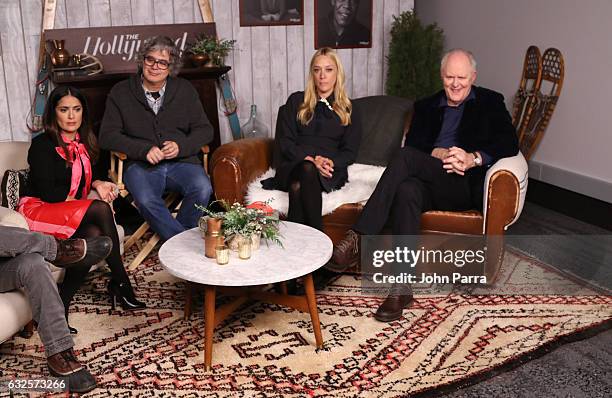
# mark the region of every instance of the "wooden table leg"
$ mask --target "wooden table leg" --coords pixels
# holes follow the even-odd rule
[[[186,283],[185,296],[184,317],[185,320],[188,320],[191,314],[192,308],[192,300],[193,288],[192,282],[188,282]]]
[[[311,273],[303,277],[303,281],[309,310],[315,336],[316,344],[317,348],[323,348],[323,341],[321,331],[317,305],[313,279]]]
[[[288,294],[287,285],[286,281],[282,281],[281,283],[280,281],[280,290],[281,294],[287,295]]]
[[[205,371],[211,371],[212,355],[213,335],[215,323],[215,301],[216,295],[215,286],[206,285],[204,288],[204,295],[205,301],[204,306],[205,328],[205,338],[204,357]]]

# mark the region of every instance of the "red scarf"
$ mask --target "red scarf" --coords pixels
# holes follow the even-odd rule
[[[92,176],[92,170],[89,155],[84,144],[80,142],[80,137],[77,132],[74,140],[69,140],[62,133],[61,136],[62,140],[67,144],[67,150],[69,159],[66,158],[66,154],[62,147],[59,146],[55,148],[60,157],[72,164],[72,169],[71,184],[69,194],[70,197],[75,197],[79,186],[84,168],[85,174],[85,185],[82,192],[82,198],[85,199],[90,191]]]

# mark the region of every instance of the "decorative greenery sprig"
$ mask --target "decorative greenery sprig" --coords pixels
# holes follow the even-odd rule
[[[218,39],[217,37],[204,35],[200,35],[195,42],[190,45],[187,51],[196,54],[208,54],[215,64],[219,65],[223,64],[223,60],[235,46],[236,40],[228,39]]]
[[[196,208],[211,217],[222,219],[222,232],[224,236],[228,238],[237,235],[249,236],[260,234],[263,238],[276,243],[282,247],[282,243],[280,240],[279,225],[280,221],[277,213],[270,214],[259,208],[249,208],[245,207],[239,203],[235,203],[230,206],[226,201],[220,200],[212,203],[219,203],[225,212],[215,212],[203,206],[196,204]]]

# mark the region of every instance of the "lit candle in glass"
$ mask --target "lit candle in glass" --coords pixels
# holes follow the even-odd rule
[[[251,240],[250,238],[248,239],[241,239],[239,242],[238,250],[239,258],[242,259],[249,259],[251,256]]]
[[[216,246],[215,250],[216,256],[216,261],[219,265],[223,265],[228,263],[229,262],[230,252],[229,248],[226,246]]]

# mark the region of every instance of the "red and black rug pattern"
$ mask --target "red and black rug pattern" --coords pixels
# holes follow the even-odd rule
[[[132,312],[112,310],[104,289],[108,274],[103,269],[91,273],[86,286],[82,287],[70,308],[70,324],[78,329],[75,339],[77,353],[97,377],[100,386],[87,397],[236,397],[394,397],[434,392],[468,383],[524,358],[542,348],[589,330],[608,326],[612,317],[612,296],[519,253],[509,251],[506,255],[498,289],[465,289],[436,294],[416,289],[416,299],[397,322],[383,323],[374,320],[373,313],[384,297],[363,294],[359,277],[352,275],[339,276],[316,294],[325,344],[323,349],[316,349],[309,315],[277,305],[252,302],[245,304],[215,330],[212,372],[204,369],[204,323],[201,297],[195,299],[194,312],[187,321],[183,317],[184,283],[166,273],[153,253],[132,275],[139,298],[146,302],[147,309]],[[0,346],[0,370],[3,379],[14,377],[36,378],[47,375],[43,348],[36,332],[30,340],[16,337]]]

